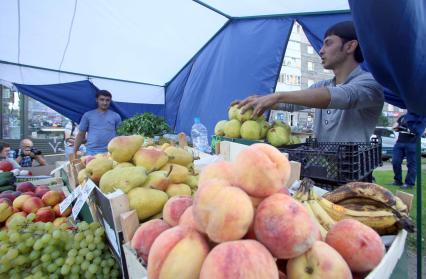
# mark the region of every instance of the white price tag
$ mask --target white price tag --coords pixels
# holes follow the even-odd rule
[[[106,235],[110,242],[117,255],[121,258],[121,256],[118,245],[119,245],[117,240],[116,235],[114,231],[109,225],[106,221],[107,220],[103,219],[104,226]]]
[[[80,195],[81,186],[80,185],[72,192],[59,204],[60,212],[61,214],[68,208],[78,195]]]
[[[72,210],[72,215],[75,221],[77,216],[81,210],[85,202],[89,196],[91,192],[96,186],[93,181],[89,180],[88,180],[85,185],[81,188],[81,192],[79,196],[78,195],[77,200]]]

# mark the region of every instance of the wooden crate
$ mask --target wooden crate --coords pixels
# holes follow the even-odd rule
[[[126,243],[124,244],[123,245],[123,249],[126,260],[126,264],[128,272],[128,278],[131,279],[146,279],[147,277],[147,272],[146,267],[142,265],[137,256],[134,250],[131,248],[130,243]],[[177,274],[176,278],[179,278]]]
[[[120,214],[130,211],[128,196],[119,190],[109,194],[102,193],[98,187],[95,187],[90,196],[87,202],[88,204],[94,221],[96,221],[104,227],[107,238],[114,256],[120,265],[123,276],[123,278],[128,278],[126,262],[122,245],[124,239],[120,219]]]

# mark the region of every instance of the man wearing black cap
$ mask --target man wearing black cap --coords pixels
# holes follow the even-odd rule
[[[381,113],[384,102],[383,89],[374,79],[371,74],[362,70],[359,64],[364,61],[356,35],[354,26],[351,21],[345,21],[330,27],[325,34],[322,47],[319,54],[324,68],[332,70],[336,76],[332,79],[321,81],[314,84],[308,89],[296,91],[280,92],[262,96],[251,96],[242,101],[237,101],[244,112],[250,108],[254,109],[253,115],[260,115],[270,108],[288,111],[295,111],[310,108],[317,108],[315,113],[314,134],[319,141],[338,142],[365,142],[369,141]]]

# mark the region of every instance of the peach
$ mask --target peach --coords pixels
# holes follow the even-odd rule
[[[160,219],[154,219],[141,224],[134,234],[131,241],[131,247],[136,251],[137,255],[143,259],[146,264],[148,257],[151,246],[155,239],[164,231],[170,228],[170,227],[167,223]]]
[[[287,187],[282,187],[278,192],[278,193],[282,193],[290,196],[290,193]]]
[[[48,191],[41,198],[45,205],[49,206],[53,206],[59,203],[63,200],[63,197],[60,192],[56,191]]]
[[[385,247],[378,233],[371,228],[354,219],[345,219],[336,223],[327,234],[325,242],[338,251],[346,261],[353,272],[361,273],[370,271],[376,267],[384,256],[385,252]]]
[[[13,204],[11,200],[7,198],[0,198],[0,203],[5,202],[9,205],[12,206],[12,204]]]
[[[27,214],[25,212],[21,211],[19,212],[13,213],[6,221],[5,226],[8,227],[12,220],[16,218],[25,218]],[[19,216],[21,217],[18,217]]]
[[[254,208],[256,209],[261,202],[261,200],[262,202],[264,198],[260,198],[251,196],[249,196],[250,199]]]
[[[163,211],[163,218],[166,223],[167,223],[171,226],[176,226],[179,222],[180,217],[187,208],[192,205],[192,197],[190,196],[174,196],[168,200],[164,206]]]
[[[280,271],[279,272],[279,279],[287,279],[287,278],[284,272]]]
[[[208,243],[204,237],[197,231],[188,227],[176,226],[161,233],[155,240],[151,247],[148,259],[147,273],[147,277],[151,279],[175,279],[176,277],[188,279],[195,279],[199,278],[202,265],[209,251]]]
[[[37,212],[38,209],[43,207],[45,206],[43,202],[40,198],[36,197],[31,197],[27,199],[26,199],[23,204],[22,206],[22,210],[28,214]]]
[[[71,206],[70,206],[61,214],[60,212],[60,208],[59,204],[56,204],[53,208],[54,211],[56,216],[59,217],[67,217],[71,214],[72,210]]]
[[[21,210],[24,202],[28,199],[32,197],[31,196],[26,194],[23,194],[16,198],[15,199],[13,202],[13,207],[19,210]]]
[[[267,249],[261,244],[254,240],[239,240],[222,243],[213,248],[203,263],[199,279],[255,279],[259,278],[266,279],[278,279],[278,269],[274,259]]]
[[[204,183],[209,180],[212,179],[223,179],[227,181],[232,185],[235,179],[234,167],[232,163],[225,161],[219,161],[209,165],[202,169],[202,170],[199,176],[198,184],[198,188],[199,188],[203,187]]]
[[[331,279],[352,279],[352,275],[349,266],[338,252],[326,243],[321,241],[316,241],[310,250],[300,256],[290,259],[287,264],[287,279],[320,279],[324,278]]]
[[[201,229],[200,229],[195,221],[193,211],[193,206],[191,205],[184,211],[179,220],[179,225],[182,226],[187,226],[191,228],[195,229],[200,232],[201,232]]]
[[[256,210],[256,214],[254,220],[254,229],[257,239],[269,249],[275,258],[288,259],[301,255],[311,248],[317,237],[319,228],[313,221],[306,209],[302,204],[291,197],[280,193],[276,193],[263,200]]]
[[[55,213],[51,207],[42,207],[36,211],[36,216],[34,220],[34,222],[52,222],[54,221],[56,216]]]
[[[240,187],[251,196],[258,197],[266,197],[277,192],[285,186],[290,176],[290,164],[287,158],[276,148],[268,144],[259,143],[252,145],[239,153],[236,159],[234,168],[236,177],[236,186]]]
[[[254,211],[253,206],[249,197],[244,191],[236,187],[231,187],[228,181],[217,179],[213,179],[205,182],[205,186],[198,190],[194,197],[193,208],[194,218],[199,228],[213,241],[217,243],[227,241],[240,239],[246,234],[253,219]]]

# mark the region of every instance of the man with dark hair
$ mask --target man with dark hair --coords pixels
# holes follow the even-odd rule
[[[262,96],[251,96],[242,101],[236,101],[243,112],[250,108],[254,108],[253,115],[259,115],[270,109],[275,109],[289,111],[293,111],[316,107],[314,129],[315,138],[323,142],[368,142],[373,132],[381,113],[384,102],[383,89],[374,79],[371,74],[362,70],[359,64],[363,61],[362,53],[358,42],[353,23],[349,20],[330,27],[325,34],[322,47],[319,53],[324,68],[332,70],[335,76],[333,79],[321,81],[314,84],[308,89],[295,91],[279,92]]]
[[[86,138],[86,155],[93,155],[107,152],[107,145],[112,138],[116,136],[116,130],[121,122],[121,118],[117,113],[110,110],[109,109],[112,97],[111,93],[105,90],[99,90],[96,94],[97,109],[85,112],[79,124],[79,131],[76,137],[74,145],[74,156],[77,157],[80,146]]]
[[[9,144],[5,142],[0,142],[0,161],[6,161],[10,162],[13,166],[14,169],[19,169],[20,167],[20,165],[15,161],[14,157],[14,153],[11,149]]]
[[[416,175],[416,136],[408,127],[407,123],[404,119],[405,115],[403,115],[398,118],[396,123],[393,125],[393,129],[398,132],[399,132],[397,141],[393,148],[392,163],[394,174],[394,181],[393,185],[399,186],[403,189],[413,188],[415,183]],[[404,184],[402,184],[402,162],[405,157],[407,161],[407,173]]]

